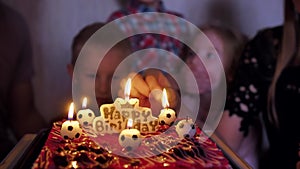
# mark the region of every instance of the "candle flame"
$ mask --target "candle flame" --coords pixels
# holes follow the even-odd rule
[[[165,108],[169,107],[169,105],[167,93],[165,88],[163,89],[162,100],[162,106]]]
[[[86,108],[87,106],[87,97],[84,97],[82,104],[82,108]]]
[[[71,120],[73,119],[74,111],[74,105],[73,101],[70,105],[68,115],[68,119]]]
[[[73,168],[78,168],[77,161],[72,161],[71,164]]]
[[[133,125],[133,120],[132,119],[128,119],[127,128],[131,128]]]
[[[126,102],[127,101],[129,101],[130,92],[131,88],[131,78],[129,78],[126,83],[124,93]]]
[[[163,166],[166,167],[170,166],[170,164],[168,163],[163,163]]]

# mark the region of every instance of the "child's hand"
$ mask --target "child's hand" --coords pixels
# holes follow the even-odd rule
[[[167,76],[162,73],[161,71],[154,69],[149,69],[142,74],[144,75],[131,73],[129,76],[132,80],[130,95],[130,97],[134,98],[138,98],[140,101],[140,106],[149,107],[153,108],[151,110],[155,109],[154,112],[159,112],[159,111],[162,107],[161,103],[162,91],[163,88],[166,88],[168,97],[168,100],[171,108],[175,108],[177,105],[179,97],[179,95],[176,91],[175,83],[173,86]],[[121,82],[121,88],[122,90],[118,92],[120,96],[124,96],[124,90],[127,79],[123,79]]]

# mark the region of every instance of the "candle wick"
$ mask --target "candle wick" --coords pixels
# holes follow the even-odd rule
[[[125,97],[125,101],[128,102],[129,100],[129,96],[130,98],[129,94],[126,94]]]

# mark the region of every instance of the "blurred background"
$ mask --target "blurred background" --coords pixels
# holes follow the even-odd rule
[[[71,45],[73,37],[78,33],[80,29],[89,24],[98,21],[104,22],[112,12],[120,8],[122,1],[112,0],[16,0],[2,0],[2,1],[23,15],[30,29],[33,51],[35,74],[33,82],[34,86],[36,106],[46,120],[48,121],[62,113],[67,114],[68,102],[71,97],[71,80],[67,73],[66,65],[70,63],[71,53]],[[239,30],[252,38],[259,29],[269,27],[281,24],[283,19],[282,0],[191,0],[163,0],[167,9],[178,12],[183,14],[186,19],[196,25],[207,23],[220,23]]]

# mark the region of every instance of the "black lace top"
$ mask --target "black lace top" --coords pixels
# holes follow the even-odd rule
[[[249,42],[241,58],[240,64],[237,70],[235,80],[232,88],[229,92],[226,108],[230,113],[230,115],[235,114],[241,117],[242,119],[240,130],[247,137],[249,127],[255,123],[255,122],[261,112],[266,126],[270,144],[271,157],[272,163],[276,166],[282,165],[286,168],[295,168],[300,154],[298,155],[300,139],[300,67],[287,67],[282,73],[277,83],[276,92],[276,98],[275,102],[279,120],[280,127],[278,129],[271,125],[267,119],[267,97],[270,84],[274,73],[276,62],[276,58],[280,50],[282,31],[282,27],[271,28],[259,32],[253,40]]]

